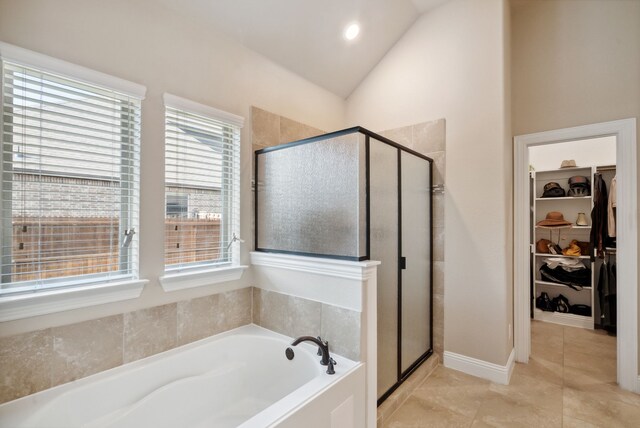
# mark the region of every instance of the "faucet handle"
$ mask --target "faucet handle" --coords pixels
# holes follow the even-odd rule
[[[329,363],[328,361],[326,373],[330,375],[336,374],[335,373],[334,365],[338,365],[337,364],[333,358],[329,358]]]

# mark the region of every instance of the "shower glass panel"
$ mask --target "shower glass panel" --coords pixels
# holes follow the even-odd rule
[[[365,136],[358,132],[327,139],[320,139],[311,144],[290,144],[262,150],[256,158],[256,174],[258,186],[257,203],[260,215],[256,217],[256,249],[266,251],[313,255],[323,255],[348,259],[360,260],[366,257],[366,168],[362,164],[365,160]]]
[[[378,347],[377,388],[379,397],[393,386],[398,380],[398,258],[399,221],[398,198],[398,149],[371,138],[370,143],[370,184],[371,188],[370,207],[371,259],[382,261],[377,270],[377,294],[378,308],[377,333]]]
[[[403,374],[431,349],[431,241],[430,237],[431,199],[431,165],[428,161],[405,152],[401,152],[401,179],[402,253],[405,267],[402,271],[401,292],[402,309],[401,320],[401,370]]]

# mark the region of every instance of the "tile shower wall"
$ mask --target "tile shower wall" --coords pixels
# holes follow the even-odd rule
[[[429,157],[434,160],[433,185],[445,185],[445,180],[446,127],[445,118],[414,125],[378,132],[383,136]],[[444,219],[444,203],[445,193],[434,193],[433,204],[433,258],[434,262],[433,267],[433,344],[434,352],[438,354],[442,361],[444,345],[444,251],[445,240]]]
[[[241,289],[117,315],[8,337],[0,338],[0,403],[8,401],[87,376],[228,330],[252,323],[252,291],[249,287]]]
[[[253,106],[251,107],[251,126],[253,151],[264,148],[286,143],[323,134],[327,132],[275,114]]]
[[[346,309],[302,298],[258,288],[253,288],[253,317],[254,323],[268,329],[291,337],[310,336],[320,335],[323,339],[329,341],[331,351],[348,358],[356,361],[360,360],[360,350],[361,312]]]

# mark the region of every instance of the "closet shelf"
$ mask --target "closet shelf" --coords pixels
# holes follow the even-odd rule
[[[583,196],[579,197],[536,197],[535,200],[538,201],[551,201],[556,200],[554,201],[561,200],[591,200],[591,196]]]
[[[593,316],[586,316],[568,313],[554,312],[546,312],[536,308],[534,310],[534,319],[549,322],[575,327],[590,329],[593,329]]]
[[[550,258],[557,257],[569,258],[578,259],[589,259],[590,257],[589,255],[573,256],[568,256],[561,254],[555,255],[557,254],[543,253],[535,253],[534,255],[538,257],[552,257]]]
[[[547,281],[538,280],[534,280],[536,284],[545,285],[555,286],[571,288],[569,286],[564,284]],[[583,286],[582,288],[586,290],[590,290],[592,288],[590,287]],[[580,290],[573,290],[576,291],[582,291]]]
[[[559,230],[578,229],[591,229],[591,226],[580,226],[574,225],[570,227],[566,226],[555,226],[557,227],[549,226],[537,226],[536,224],[535,228],[537,229],[554,230]]]

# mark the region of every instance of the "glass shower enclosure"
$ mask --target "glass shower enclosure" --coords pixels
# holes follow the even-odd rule
[[[432,159],[409,149],[361,127],[355,127],[307,139],[255,151],[255,251],[271,252],[359,261],[366,260],[380,260],[377,273],[378,377],[378,404],[382,403],[432,352]]]

